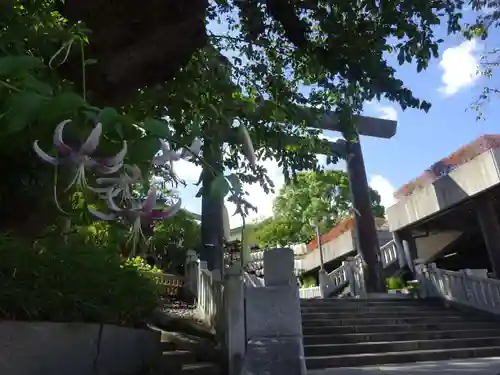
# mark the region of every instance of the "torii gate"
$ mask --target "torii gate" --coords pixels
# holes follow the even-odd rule
[[[369,194],[369,188],[361,146],[359,140],[359,134],[379,138],[390,139],[396,134],[397,126],[396,121],[364,116],[355,116],[357,131],[354,142],[348,142],[342,139],[336,142],[329,142],[332,152],[346,160],[347,168],[355,219],[355,230],[357,242],[357,250],[362,256],[367,266],[365,277],[366,290],[370,293],[385,292],[385,285],[378,260],[379,244],[374,220],[371,208],[371,202]],[[223,201],[203,193],[202,202],[202,237],[203,245],[200,254],[202,259],[207,261],[209,269],[223,269],[222,253],[214,258],[213,254],[222,248],[222,209]],[[309,127],[318,129],[334,131],[343,131],[342,126],[334,112],[323,112],[319,119]],[[204,143],[204,156],[208,163],[221,167],[222,156],[220,152],[215,152],[215,148],[220,151],[219,144],[213,141]],[[312,118],[313,109],[305,107],[297,107],[298,115]],[[204,186],[209,186],[211,179],[208,173],[204,177],[203,182]]]

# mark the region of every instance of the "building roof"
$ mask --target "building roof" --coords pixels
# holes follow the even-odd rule
[[[321,236],[321,243],[324,244],[330,242],[344,233],[354,228],[354,217],[352,217],[344,220],[334,227],[327,233]],[[383,229],[387,224],[386,218],[375,218],[375,224],[377,229]],[[314,250],[317,246],[317,240],[315,237],[307,246],[307,250],[310,251]]]
[[[485,134],[474,141],[460,148],[450,155],[436,162],[427,169],[418,177],[403,186],[395,192],[394,197],[398,199],[412,194],[416,190],[430,184],[439,178],[448,174],[459,166],[467,162],[490,149],[500,148],[500,135],[491,135]]]

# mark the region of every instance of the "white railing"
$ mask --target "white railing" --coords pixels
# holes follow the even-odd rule
[[[336,291],[340,289],[345,286],[348,282],[347,275],[347,268],[344,263],[343,265],[328,274],[330,283],[334,291]]]
[[[364,263],[362,258],[359,254],[347,261],[343,262],[341,266],[328,274],[328,280],[327,284],[328,294],[336,293],[349,284],[351,288],[351,293],[355,295],[364,295]],[[386,268],[398,261],[398,251],[395,242],[391,240],[380,248],[379,257],[381,261],[383,268]]]
[[[397,261],[398,259],[398,253],[395,241],[393,240],[387,243],[380,248],[380,251],[379,256],[383,267],[385,268],[391,265]]]
[[[432,297],[437,297],[460,304],[496,314],[500,314],[500,280],[485,278],[467,274],[467,270],[455,271],[444,270],[437,268],[434,263],[427,265],[419,265],[416,267],[420,283],[420,291],[421,297],[427,298]]]
[[[321,297],[321,291],[319,286],[314,286],[316,287],[300,288],[299,291],[299,295],[301,299],[306,299],[317,298]]]
[[[161,272],[157,272],[145,271],[141,273],[145,275],[152,278],[158,285],[161,285],[163,295],[173,296],[177,296],[181,291],[185,282],[184,277],[179,275],[168,274]]]
[[[205,322],[209,325],[209,327],[217,331],[219,329],[219,325],[223,320],[224,313],[223,300],[224,287],[223,282],[215,279],[211,272],[201,267],[199,270],[197,306],[201,313]]]

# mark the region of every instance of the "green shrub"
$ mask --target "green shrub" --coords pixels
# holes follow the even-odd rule
[[[317,286],[317,283],[315,278],[310,276],[309,277],[305,277],[302,282],[302,287],[307,288],[313,287]]]
[[[403,288],[404,287],[404,283],[402,278],[400,277],[390,277],[386,279],[387,288],[390,290],[399,290]]]
[[[137,256],[137,257],[132,258],[128,258],[124,261],[124,265],[132,267],[136,269],[141,272],[161,272],[163,271],[155,266],[151,267],[146,261],[146,260],[141,257]]]
[[[152,278],[143,272],[144,264],[138,260],[124,261],[115,248],[98,248],[91,243],[82,243],[78,236],[69,237],[68,244],[47,240],[34,244],[0,234],[0,319],[87,322],[96,322],[132,326],[142,326],[149,317],[152,311],[157,305],[159,297],[159,288]]]

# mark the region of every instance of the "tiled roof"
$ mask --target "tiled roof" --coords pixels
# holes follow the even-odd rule
[[[336,226],[327,233],[321,236],[321,243],[324,244],[329,242],[333,240],[349,230],[353,229],[354,225],[354,217],[352,217],[342,221]],[[386,219],[382,218],[375,218],[375,222],[377,229],[383,229],[386,225]],[[317,246],[317,240],[315,237],[307,246],[307,250],[310,251],[314,250]]]

